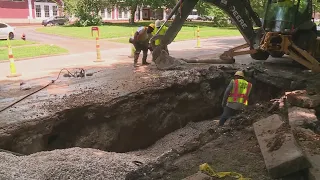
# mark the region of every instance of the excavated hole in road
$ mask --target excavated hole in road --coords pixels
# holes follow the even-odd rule
[[[197,122],[214,118],[221,115],[222,111],[221,104],[223,93],[230,80],[230,76],[225,73],[221,73],[222,75],[214,76],[204,76],[198,81],[194,81],[187,83],[178,83],[161,89],[157,88],[150,89],[135,93],[101,104],[94,104],[65,110],[58,113],[54,117],[49,117],[33,127],[28,127],[23,130],[19,130],[19,134],[14,135],[1,145],[4,149],[25,154],[30,154],[41,151],[69,148],[74,147],[91,148],[122,153],[147,148],[166,135],[186,125],[190,122]],[[281,89],[252,78],[253,88],[249,101],[253,104],[275,98],[282,93]]]
[[[123,98],[119,101],[111,106],[89,106],[70,110],[60,113],[60,118],[64,118],[64,122],[54,127],[52,132],[45,136],[46,143],[43,149],[48,150],[76,147],[87,147],[116,152],[126,152],[146,148],[151,145],[164,136],[184,126],[191,121],[195,122],[210,119],[218,116],[222,113],[221,102],[221,98],[226,86],[225,78],[221,78],[194,84],[190,84],[183,86],[173,86],[169,88],[161,90],[153,90],[147,91]],[[272,99],[279,95],[282,90],[270,85],[257,81],[255,81],[250,103],[255,103]],[[207,97],[214,96],[214,100]]]

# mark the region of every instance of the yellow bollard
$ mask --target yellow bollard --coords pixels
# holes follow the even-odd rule
[[[91,33],[93,37],[93,33],[94,31],[98,32],[96,34],[96,47],[97,59],[93,62],[104,62],[101,58],[100,48],[99,39],[100,34],[99,27],[92,27],[91,29]]]
[[[103,60],[101,58],[100,47],[99,42],[99,38],[97,35],[96,40],[96,45],[97,59],[93,62],[103,62]]]
[[[131,55],[128,57],[133,58],[134,57],[135,49],[134,45],[132,43],[131,48]],[[133,38],[134,36],[134,31],[132,27],[131,37]]]
[[[14,58],[11,45],[9,37],[7,40],[8,44],[8,55],[10,62],[10,73],[7,77],[9,78],[18,77],[22,75],[18,73],[17,74],[14,60]]]
[[[200,44],[200,29],[198,25],[197,32],[197,43],[196,48],[200,48],[201,47]]]

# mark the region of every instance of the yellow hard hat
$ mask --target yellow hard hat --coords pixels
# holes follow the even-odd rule
[[[235,73],[235,77],[236,76],[244,77],[244,75],[243,71],[238,71]]]
[[[155,28],[155,24],[151,23],[150,25],[149,23],[149,27],[153,28],[154,30]]]

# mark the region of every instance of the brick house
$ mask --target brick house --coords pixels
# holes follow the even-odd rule
[[[49,17],[62,14],[62,12],[59,8],[58,4],[57,4],[52,0],[0,0],[0,21],[2,21],[10,23],[27,23],[40,22],[44,19],[45,19]],[[56,1],[62,5],[64,3],[60,0]]]
[[[101,17],[102,17],[104,21],[128,21],[130,18],[131,13],[129,8],[121,8],[114,6],[116,7],[108,8],[107,8],[101,11]],[[164,8],[162,9],[152,10],[151,8],[147,7],[137,7],[137,9],[135,13],[135,19],[136,21],[141,20],[146,20],[163,19],[167,16],[167,12]]]
[[[53,16],[58,16],[63,14],[62,10],[58,7],[63,7],[63,1],[59,0],[53,1],[55,0],[0,0],[0,21],[10,23],[38,23],[47,18]],[[128,21],[131,14],[129,8],[120,8],[115,6],[111,8],[107,8],[100,12],[101,15],[104,21]],[[148,7],[138,7],[135,16],[135,21],[141,20],[165,19],[167,10],[162,9],[153,10]],[[57,2],[58,4],[54,3]]]

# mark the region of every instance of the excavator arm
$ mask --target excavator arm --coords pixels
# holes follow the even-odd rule
[[[320,64],[315,57],[309,54],[314,54],[316,53],[307,49],[299,47],[299,44],[310,44],[311,47],[320,47],[318,39],[316,44],[311,42],[316,41],[316,35],[311,37],[312,31],[308,34],[301,30],[302,35],[300,37],[303,43],[296,42],[298,46],[294,43],[293,35],[291,34],[276,32],[266,32],[263,27],[259,17],[253,10],[250,4],[249,0],[203,0],[217,7],[225,12],[233,21],[244,38],[246,42],[245,44],[236,47],[224,52],[219,58],[223,60],[234,60],[233,56],[248,54],[250,54],[253,59],[258,60],[265,60],[269,57],[270,53],[278,53],[281,55],[286,54],[299,63],[316,72],[320,72]],[[161,39],[160,45],[153,49],[153,60],[159,63],[162,58],[158,58],[166,47],[168,45],[173,41],[178,33],[181,29],[188,16],[198,2],[200,0],[180,0],[174,8],[169,16],[168,20],[175,14],[176,16],[166,33],[162,36],[157,35],[161,28],[160,28],[156,34],[151,40],[151,42],[157,39]],[[253,23],[260,28],[255,30],[253,27]],[[242,50],[245,48],[250,48],[250,50]],[[309,0],[309,4],[311,4],[311,0]],[[308,41],[309,38],[313,41]]]
[[[260,38],[257,40],[257,32],[253,28],[253,22],[259,27],[261,27],[261,22],[257,14],[253,10],[248,0],[205,0],[205,1],[214,5],[224,11],[233,21],[236,25],[239,30],[247,43],[252,49],[257,47],[257,43],[259,46]],[[161,39],[162,46],[165,46],[171,43],[181,29],[188,16],[198,2],[200,0],[180,0],[173,10],[169,16],[169,18],[176,14],[175,18],[165,34]]]

